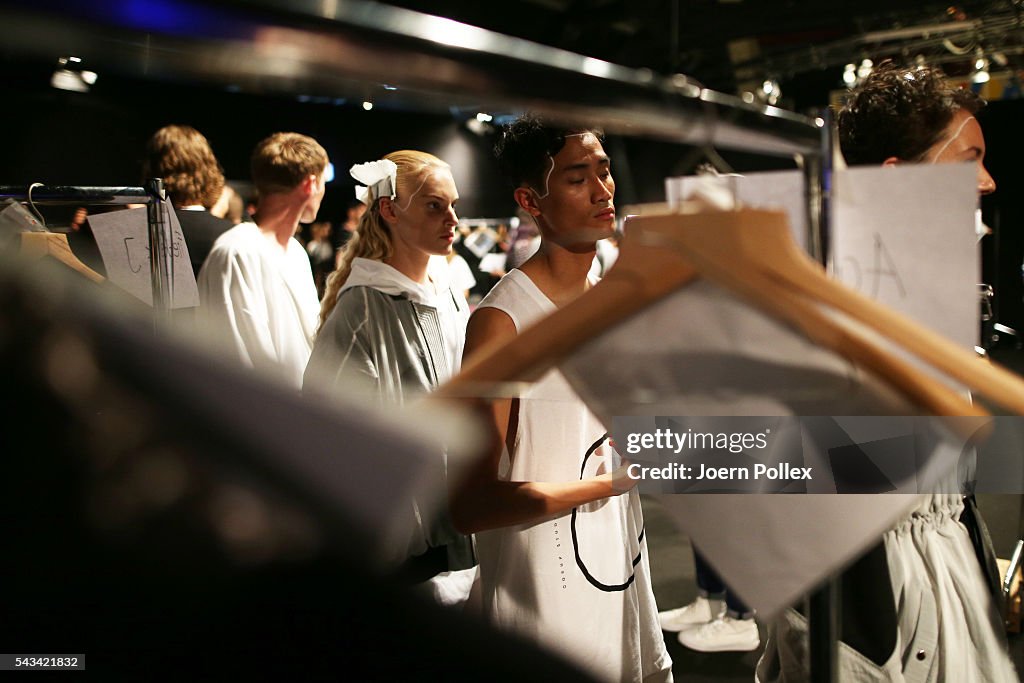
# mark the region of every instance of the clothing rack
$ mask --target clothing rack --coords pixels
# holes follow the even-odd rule
[[[14,0],[6,3],[6,49],[51,59],[53,53],[88,54],[91,63],[142,78],[172,75],[246,92],[373,99],[421,109],[506,112],[528,109],[565,124],[601,124],[608,133],[797,158],[804,172],[809,250],[823,264],[828,256],[828,211],[832,150],[829,117],[813,118],[703,88],[698,81],[681,74],[659,75],[645,69],[628,68],[434,16],[362,0],[252,0],[244,5],[216,1],[200,8],[194,0],[167,0],[163,7],[187,25],[203,26],[194,36],[121,15],[103,3],[80,3],[73,0]],[[812,681],[836,681],[837,633],[838,592],[831,583],[814,595],[809,615],[810,644]],[[154,264],[154,300],[166,305],[162,285],[170,280],[157,273]],[[92,29],[54,31],[54,15],[67,22]],[[151,220],[152,243],[159,244],[161,229]]]
[[[170,310],[172,297],[172,264],[169,247],[172,242],[169,224],[164,219],[160,203],[166,198],[162,178],[147,179],[145,187],[51,186],[36,184],[29,186],[0,186],[0,201],[7,199],[31,204],[56,205],[78,204],[85,205],[113,205],[146,204],[150,249],[150,268],[154,309],[165,316]]]

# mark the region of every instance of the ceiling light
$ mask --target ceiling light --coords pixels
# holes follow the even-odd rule
[[[471,118],[466,120],[465,125],[467,129],[477,135],[483,136],[489,132],[492,129],[478,118]]]
[[[83,80],[80,73],[66,69],[57,69],[52,74],[50,83],[52,87],[63,90],[78,92],[88,92],[90,85]]]
[[[50,83],[53,88],[77,92],[88,92],[91,85],[96,83],[98,76],[96,72],[87,70],[79,70],[79,66],[82,62],[81,58],[73,56],[63,56],[58,59],[58,65],[51,77]]]
[[[873,69],[873,62],[871,59],[865,58],[857,69],[856,74],[857,78],[862,80],[867,78],[871,73]]]
[[[974,64],[975,70],[971,77],[972,82],[978,84],[984,83],[990,81],[990,75],[988,71],[989,65],[988,59],[984,57],[984,52],[979,48],[976,52],[976,59]]]
[[[849,63],[845,66],[842,78],[845,84],[849,87],[853,87],[857,81],[856,68],[855,64]]]
[[[762,84],[761,91],[758,93],[761,99],[771,105],[775,105],[781,97],[781,89],[779,83],[774,79],[767,79]]]
[[[367,111],[368,111],[372,110],[374,105],[371,101],[366,100],[362,102],[362,108]]]
[[[481,112],[476,114],[476,120],[482,123],[487,123],[493,121],[493,116],[486,113]]]

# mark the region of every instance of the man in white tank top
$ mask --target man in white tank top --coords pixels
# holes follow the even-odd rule
[[[612,484],[613,454],[605,429],[572,390],[559,371],[553,370],[514,399],[494,401],[492,414],[500,445],[467,488],[452,499],[452,518],[464,533],[477,532],[484,611],[493,622],[527,637],[575,662],[580,668],[604,681],[672,681],[672,663],[664,644],[651,585],[642,514],[637,491]],[[516,204],[535,218],[542,237],[538,253],[503,278],[477,308],[467,328],[466,357],[485,345],[509,338],[579,296],[593,284],[587,277],[594,259],[596,242],[613,234],[615,226],[614,186],[609,159],[595,130],[558,130],[528,115],[507,127],[496,150],[503,169],[513,183]]]

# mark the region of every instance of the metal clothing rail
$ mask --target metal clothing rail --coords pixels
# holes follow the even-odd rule
[[[36,185],[0,186],[0,201],[7,199],[15,201],[49,205],[62,204],[107,205],[146,204],[150,252],[150,264],[153,304],[158,312],[165,313],[170,310],[172,298],[172,263],[169,248],[172,242],[169,226],[161,210],[161,203],[165,198],[163,182],[159,177],[147,181],[145,187],[57,186]]]
[[[430,15],[363,0],[263,0],[203,2],[196,0],[163,0],[159,12],[126,11],[124,3],[83,3],[77,0],[0,0],[5,9],[5,50],[51,58],[54,52],[85,55],[90,65],[146,78],[186,78],[193,82],[217,84],[243,92],[284,93],[309,97],[354,97],[409,102],[446,111],[453,107],[474,111],[531,109],[560,119],[600,121],[609,132],[661,138],[689,144],[711,145],[777,155],[817,154],[821,124],[812,118],[703,88],[697,81],[682,75],[658,75],[649,70],[626,67]]]

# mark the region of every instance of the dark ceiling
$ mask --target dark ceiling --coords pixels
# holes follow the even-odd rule
[[[954,74],[972,68],[978,50],[1007,57],[1007,68],[1024,67],[1023,0],[988,0],[957,3],[895,0],[512,0],[485,3],[454,0],[399,0],[388,3],[453,19],[628,66],[646,67],[660,73],[686,73],[711,88],[730,93],[766,78],[795,82],[821,79],[813,74],[824,71],[837,88],[843,65],[866,58],[891,57],[911,62],[919,55]]]
[[[500,33],[655,74],[683,74],[713,90],[734,94],[758,91],[767,79],[781,83],[783,95],[780,106],[806,113],[827,103],[830,91],[841,88],[844,65],[889,57],[908,63],[919,61],[941,66],[952,75],[968,75],[982,57],[993,71],[1016,76],[1024,66],[1024,0],[965,0],[954,5],[930,0],[505,0],[494,2],[458,0],[395,0],[385,3],[349,0],[0,0],[12,9],[0,55],[39,58],[51,63],[65,50],[77,50],[102,67],[137,76],[212,83],[259,92],[275,91],[329,97],[358,96],[368,83],[390,83],[404,77],[403,92],[415,94],[417,85],[442,95],[441,101],[451,103],[454,93],[467,89],[466,75],[477,77],[474,91],[508,95],[487,84],[486,70],[457,69],[463,57],[450,49],[442,63],[399,58],[402,45],[379,23],[370,31],[361,19],[371,16],[414,27],[427,42],[464,48],[461,28],[407,16],[393,6],[447,18]],[[559,56],[512,41],[486,40],[493,54],[515,59],[530,51],[535,64],[549,64]],[[547,76],[536,71],[518,78],[521,94],[509,98],[520,103],[545,88]],[[619,72],[620,81],[635,81],[636,75]]]

